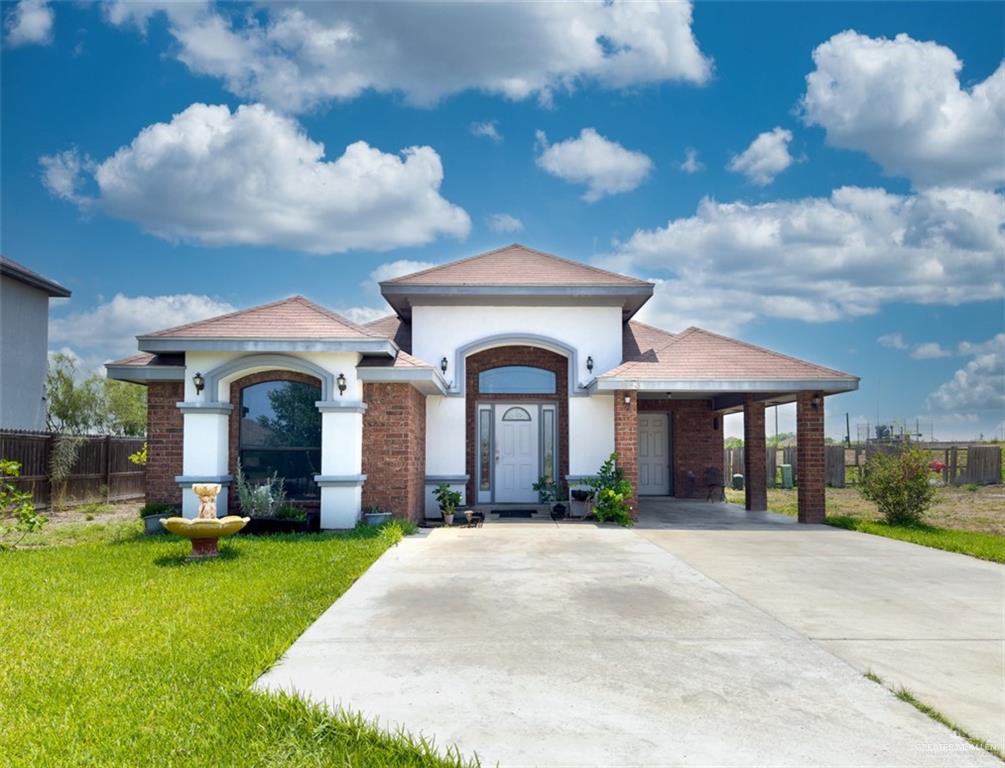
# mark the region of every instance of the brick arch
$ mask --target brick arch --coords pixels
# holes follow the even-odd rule
[[[322,387],[322,381],[316,377],[294,371],[276,369],[258,372],[233,380],[229,385],[229,401],[234,406],[229,416],[228,427],[228,471],[230,475],[236,477],[239,448],[241,390],[249,386],[269,381],[292,381]],[[228,493],[228,511],[237,511],[237,492]],[[319,508],[319,502],[305,501],[292,502],[297,506],[308,508]]]
[[[568,473],[568,439],[569,361],[565,356],[543,348],[525,345],[508,345],[488,349],[469,355],[465,361],[466,449],[467,499],[470,504],[476,503],[477,498],[475,485],[477,453],[476,438],[477,402],[497,401],[518,402],[522,400],[535,401],[553,401],[557,404],[559,461],[557,479],[562,489],[566,488],[565,478]],[[479,391],[479,373],[487,369],[509,365],[517,365],[537,367],[556,373],[556,393],[552,395],[521,395],[488,393],[484,394]]]

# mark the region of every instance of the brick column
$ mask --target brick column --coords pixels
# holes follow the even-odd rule
[[[145,482],[145,498],[148,503],[159,502],[174,504],[180,509],[182,501],[181,490],[174,478],[182,474],[183,464],[183,416],[175,404],[184,399],[184,382],[150,382],[147,387],[147,437],[148,459],[144,468]]]
[[[423,521],[425,497],[425,441],[426,407],[425,397],[408,383],[363,383],[364,399],[368,406],[363,418],[362,472],[367,477],[362,490],[362,503],[364,507],[377,506],[398,516],[417,522]]]
[[[638,407],[637,392],[629,390],[617,390],[614,394],[615,450],[619,456],[618,464],[624,470],[625,476],[632,485],[632,495],[629,500],[632,510],[632,517],[637,519],[639,506],[638,497]]]
[[[744,404],[744,466],[745,508],[749,511],[766,511],[767,505],[766,448],[765,425],[765,408],[763,403],[749,400]]]
[[[797,443],[798,519],[800,523],[819,524],[825,522],[825,489],[824,402],[822,393],[805,391],[797,394]]]

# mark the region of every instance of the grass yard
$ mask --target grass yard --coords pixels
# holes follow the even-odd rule
[[[926,525],[914,527],[890,526],[882,521],[875,504],[863,498],[857,488],[826,488],[827,524],[872,534],[879,535],[998,562],[1005,562],[1005,486],[987,486],[972,490],[962,487],[939,487],[935,505],[926,516]],[[797,490],[768,489],[768,506],[771,511],[792,516],[797,515]],[[744,504],[743,492],[727,489],[727,499],[733,503]]]
[[[400,526],[312,536],[238,537],[223,544],[220,560],[200,563],[187,563],[188,543],[173,537],[141,537],[139,521],[56,526],[34,541],[57,545],[0,554],[0,748],[4,765],[31,766],[230,766],[425,766],[466,764],[402,734],[388,735],[348,714],[336,717],[294,698],[251,693],[249,686],[333,600],[343,593],[403,533]]]

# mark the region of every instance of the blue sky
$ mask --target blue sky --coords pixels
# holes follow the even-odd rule
[[[1002,68],[1005,8],[1001,3],[815,3],[586,6],[527,4],[512,6],[247,6],[59,3],[5,3],[2,63],[2,250],[6,255],[67,284],[74,298],[54,307],[50,347],[75,351],[88,367],[133,351],[135,333],[299,293],[362,320],[380,314],[374,278],[516,242],[659,281],[643,319],[673,330],[696,324],[860,375],[861,391],[828,400],[828,431],[839,434],[847,411],[854,422],[905,419],[943,438],[1001,434],[1005,417],[1005,72]],[[791,413],[782,410],[781,430],[791,429]]]

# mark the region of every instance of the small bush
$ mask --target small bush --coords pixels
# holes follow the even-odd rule
[[[964,486],[965,490],[970,491],[968,492],[974,493],[978,491],[979,486],[975,483],[969,483]]]
[[[868,461],[861,489],[863,496],[876,504],[886,523],[895,526],[913,526],[922,522],[924,514],[932,505],[937,490],[929,483],[930,472],[928,456],[923,450],[911,449],[897,455],[877,454]]]
[[[596,476],[588,480],[588,484],[594,491],[594,499],[593,514],[598,522],[612,521],[626,527],[632,524],[631,507],[628,501],[632,494],[632,484],[625,478],[623,469],[617,465],[618,455],[615,451],[604,462]]]
[[[247,479],[238,461],[235,483],[238,496],[239,506],[244,514],[253,518],[263,518],[274,517],[277,510],[285,506],[285,481],[275,473],[260,484],[254,484]]]
[[[29,534],[41,530],[47,521],[46,517],[37,513],[34,507],[32,493],[19,490],[14,481],[20,476],[20,462],[0,459],[0,551],[13,549]]]
[[[139,514],[141,518],[157,515],[170,515],[176,513],[176,509],[172,504],[163,502],[152,502],[145,505],[140,509]]]
[[[280,520],[303,521],[307,519],[307,513],[304,509],[290,505],[286,505],[278,509],[275,513],[275,518]]]

